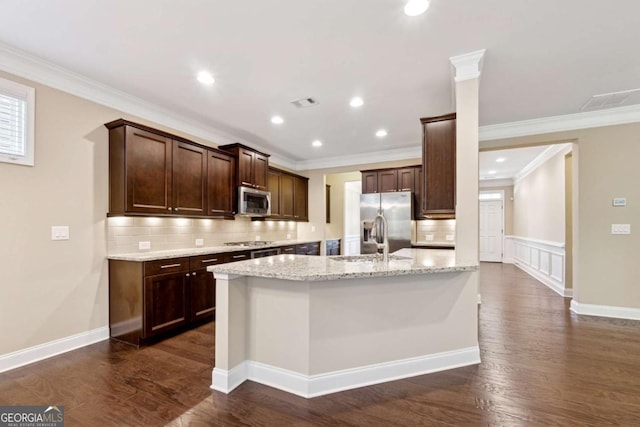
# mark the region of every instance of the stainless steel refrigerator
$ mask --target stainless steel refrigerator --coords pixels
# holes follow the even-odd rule
[[[379,212],[383,212],[388,224],[389,254],[402,248],[411,248],[411,224],[413,208],[412,203],[413,198],[411,192],[389,192],[383,193],[362,194],[360,198],[361,254],[377,253],[377,242],[382,243],[380,226],[377,230],[373,229],[374,219]]]

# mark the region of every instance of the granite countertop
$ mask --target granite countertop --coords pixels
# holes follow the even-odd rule
[[[183,257],[243,251],[259,250],[277,247],[317,242],[319,240],[284,240],[282,241],[274,241],[267,244],[256,246],[216,246],[168,250],[159,251],[137,252],[107,255],[107,259],[113,260],[132,261],[140,262]]]
[[[207,267],[208,272],[270,278],[299,281],[314,281],[402,275],[449,272],[476,271],[478,264],[456,263],[454,250],[401,249],[390,255],[388,264],[378,261],[376,255],[356,256],[366,258],[367,262],[349,262],[340,259],[349,259],[354,257],[336,256],[318,256],[280,255]]]

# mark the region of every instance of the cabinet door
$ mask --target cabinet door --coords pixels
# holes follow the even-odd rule
[[[235,202],[235,157],[213,151],[208,151],[208,163],[207,167],[208,175],[208,188],[207,192],[208,198],[208,215],[215,216],[232,216],[235,212],[234,206]]]
[[[397,170],[385,170],[378,172],[378,192],[390,192],[397,191],[398,185],[398,179]]]
[[[281,215],[280,208],[280,174],[274,171],[269,171],[268,174],[267,185],[267,189],[271,194],[271,214],[273,217],[277,217]]]
[[[414,191],[415,181],[415,167],[410,167],[408,168],[402,168],[397,170],[397,191]]]
[[[455,214],[455,164],[456,160],[455,147],[456,123],[455,118],[423,123],[423,214]]]
[[[254,163],[255,153],[249,150],[241,148],[238,151],[238,177],[239,185],[244,186],[253,187],[254,185],[253,177]]]
[[[422,168],[423,167],[419,166],[415,168],[415,174],[414,193],[414,199],[413,201],[414,205],[414,219],[425,219],[422,213],[422,193],[423,177]]]
[[[173,193],[173,210],[179,214],[190,215],[207,215],[207,209],[206,197],[207,191],[207,150],[191,144],[175,141],[173,143],[173,165],[172,169]]]
[[[203,319],[211,318],[215,309],[215,280],[213,274],[208,272],[205,268],[191,271],[191,276],[189,280],[190,294],[190,306],[189,315],[190,321],[197,321]]]
[[[280,248],[280,252],[281,254],[285,254],[292,255],[297,253],[296,246],[297,245],[292,245],[288,246],[284,246]]]
[[[263,156],[257,153],[254,153],[253,172],[253,183],[255,187],[261,190],[267,190],[268,168],[268,157]]]
[[[307,255],[308,253],[309,248],[308,244],[299,244],[295,246],[296,254],[299,255]]]
[[[308,179],[300,177],[295,177],[294,216],[295,221],[308,221]]]
[[[294,210],[295,188],[295,177],[291,175],[285,174],[280,175],[280,213],[281,217],[294,219]]]
[[[362,172],[362,194],[374,193],[378,192],[378,172]]]
[[[188,320],[188,309],[187,305],[188,297],[187,289],[188,291],[189,272],[180,272],[167,274],[145,277],[144,282],[144,323],[145,337],[149,337],[178,328],[186,324]]]
[[[126,168],[126,211],[155,214],[163,214],[172,213],[172,140],[150,132],[127,126],[126,131],[126,146],[125,150]]]
[[[320,242],[312,242],[307,245],[307,255],[319,256],[320,254]]]

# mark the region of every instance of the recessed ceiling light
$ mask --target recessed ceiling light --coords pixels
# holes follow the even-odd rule
[[[350,100],[350,106],[356,108],[362,106],[364,103],[362,98],[358,97],[355,97]]]
[[[212,85],[215,81],[214,77],[208,72],[206,71],[200,71],[197,76],[197,80],[201,83],[207,85]]]
[[[273,116],[271,119],[271,123],[276,124],[278,125],[283,123],[284,121],[282,117],[278,116]]]
[[[488,174],[493,175],[497,173],[495,170],[492,170],[488,171]]]
[[[323,145],[321,141],[319,140],[315,140],[312,142],[312,146],[315,147],[319,147]]]
[[[501,163],[505,161],[506,159],[504,157],[500,157],[496,159],[496,162]]]
[[[420,15],[425,12],[428,8],[430,4],[430,0],[409,0],[404,8],[404,13],[409,16],[416,16]]]
[[[377,137],[382,138],[388,135],[387,131],[383,129],[381,129],[377,131],[376,134]]]

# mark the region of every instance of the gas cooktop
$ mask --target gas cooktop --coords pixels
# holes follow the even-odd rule
[[[227,246],[241,246],[254,247],[258,247],[272,244],[272,242],[270,241],[243,241],[239,242],[228,242],[224,244]]]

